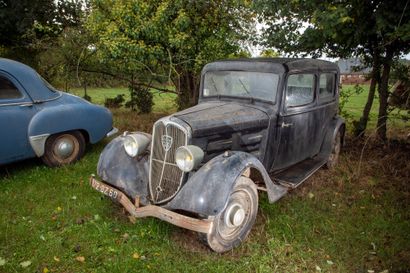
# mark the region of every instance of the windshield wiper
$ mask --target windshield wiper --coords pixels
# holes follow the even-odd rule
[[[246,87],[242,80],[239,78],[238,79],[238,80],[241,84],[244,90],[247,94],[247,96],[251,101],[252,103],[254,100],[249,91]]]
[[[217,94],[218,100],[220,97],[220,95],[218,89],[216,85],[216,83],[211,75],[211,78],[212,84],[215,90],[215,91]]]

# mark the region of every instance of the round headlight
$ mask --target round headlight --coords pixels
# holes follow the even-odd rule
[[[201,163],[204,155],[204,153],[201,148],[198,147],[193,145],[189,145],[187,146],[182,146],[177,149],[175,156],[175,160],[177,165],[182,171],[187,172],[191,171]]]
[[[140,134],[131,134],[125,136],[123,141],[123,145],[126,152],[129,156],[134,157],[141,154],[145,151],[147,147],[150,142],[150,140],[146,135]]]

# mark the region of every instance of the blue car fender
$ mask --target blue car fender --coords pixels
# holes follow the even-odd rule
[[[255,168],[262,176],[267,189],[269,200],[271,203],[277,201],[287,192],[287,188],[276,184],[271,180],[267,172],[261,162],[254,156],[245,152],[233,151],[217,156],[208,162],[192,175],[180,191],[169,203],[163,206],[169,209],[179,210],[183,210],[207,216],[217,215],[224,209],[237,179],[240,176],[249,168]]]
[[[42,109],[32,118],[28,127],[28,135],[31,145],[37,156],[42,156],[44,152],[44,147],[46,140],[50,135],[63,132],[75,130],[83,130],[88,134],[89,142],[91,143],[95,143],[104,138],[108,132],[112,129],[112,115],[108,109],[98,106],[86,103],[80,103],[76,104],[61,104],[45,107]]]

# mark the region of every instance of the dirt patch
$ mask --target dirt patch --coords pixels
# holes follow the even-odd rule
[[[210,253],[211,251],[210,249],[201,242],[199,238],[198,233],[188,230],[180,229],[176,229],[173,233],[172,231],[171,237],[172,241],[176,243],[180,247],[188,252],[197,253]]]

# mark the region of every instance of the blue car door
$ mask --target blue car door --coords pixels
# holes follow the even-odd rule
[[[18,160],[35,156],[34,152],[30,146],[27,131],[29,123],[36,111],[35,107],[32,100],[19,83],[10,75],[4,72],[0,71],[0,164],[2,164]]]

